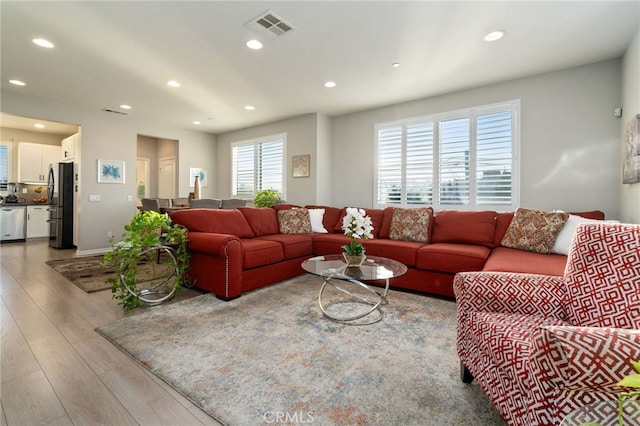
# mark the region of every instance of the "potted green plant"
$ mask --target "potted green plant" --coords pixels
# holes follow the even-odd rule
[[[276,204],[282,201],[279,193],[274,190],[269,189],[267,190],[263,190],[258,192],[255,197],[253,203],[255,207],[271,207]]]
[[[152,211],[142,211],[136,213],[129,224],[125,226],[121,241],[117,242],[114,236],[110,240],[113,250],[105,254],[103,264],[115,268],[117,273],[116,277],[110,277],[106,281],[112,285],[113,299],[119,299],[124,308],[128,310],[141,306],[143,302],[154,305],[153,301],[160,302],[172,297],[179,292],[185,278],[188,267],[189,254],[187,250],[187,230],[183,226],[173,223],[168,215]],[[167,296],[153,300],[150,296],[160,285]],[[155,274],[159,268],[165,277],[160,277]],[[162,268],[163,264],[169,267]]]

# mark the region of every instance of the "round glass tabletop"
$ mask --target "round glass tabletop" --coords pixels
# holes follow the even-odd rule
[[[367,256],[365,260],[361,266],[352,266],[348,267],[341,254],[333,254],[331,255],[319,256],[308,259],[302,263],[302,268],[309,273],[324,277],[351,279],[366,281],[384,280],[399,276],[403,274],[407,271],[407,267],[403,264],[394,260],[382,257],[374,256]]]

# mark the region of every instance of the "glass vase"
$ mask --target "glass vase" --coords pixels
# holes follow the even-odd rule
[[[343,254],[344,259],[348,266],[361,266],[363,262],[364,262],[366,258],[366,254],[356,255],[350,255],[345,252],[341,253]]]

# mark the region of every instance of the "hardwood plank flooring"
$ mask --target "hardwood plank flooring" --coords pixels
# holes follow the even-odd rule
[[[47,241],[31,241],[26,243],[7,243],[0,245],[0,424],[10,426],[35,425],[220,425],[216,421],[96,333],[94,329],[129,315],[135,315],[142,310],[126,313],[112,298],[109,290],[87,294],[45,264],[46,260],[73,257],[76,250],[57,250],[49,247]],[[176,301],[202,294],[196,290],[184,289]]]

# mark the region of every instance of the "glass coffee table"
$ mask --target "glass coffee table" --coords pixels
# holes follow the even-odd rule
[[[375,256],[368,256],[361,266],[348,267],[341,254],[312,257],[302,263],[302,267],[305,271],[323,278],[323,283],[318,294],[318,304],[323,314],[329,319],[346,324],[361,325],[372,324],[381,320],[383,315],[381,307],[387,304],[387,297],[390,279],[404,274],[407,270],[406,265],[391,259]],[[371,286],[366,283],[376,281],[385,284],[383,288]]]

